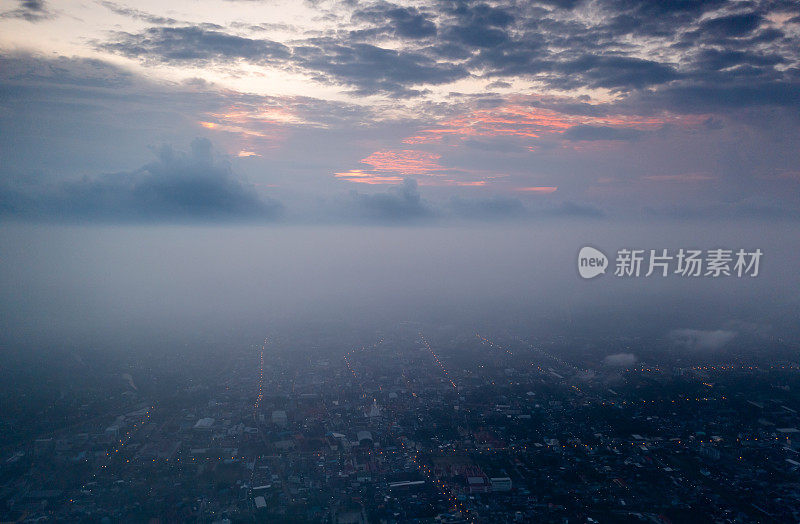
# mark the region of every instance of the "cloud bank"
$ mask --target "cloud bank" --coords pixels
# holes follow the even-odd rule
[[[603,363],[608,366],[617,367],[626,367],[634,365],[637,361],[637,359],[635,355],[631,353],[619,353],[615,354],[609,355],[603,359]]]
[[[736,337],[737,333],[733,331],[721,330],[678,329],[670,332],[669,337],[676,346],[695,351],[714,351],[720,349],[730,342]]]
[[[156,160],[133,172],[111,174],[66,181],[45,185],[6,187],[0,189],[1,213],[5,216],[48,220],[133,222],[190,221],[273,220],[281,215],[283,206],[276,201],[259,197],[252,188],[234,176],[228,166],[214,160],[210,141],[204,139],[195,139],[188,154],[178,152],[169,147],[163,147],[158,151]]]

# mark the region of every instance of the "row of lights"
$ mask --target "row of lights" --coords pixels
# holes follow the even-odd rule
[[[264,370],[264,354],[266,345],[268,342],[268,338],[265,338],[264,342],[261,347],[260,352],[259,378],[258,383],[258,392],[254,406],[253,417],[257,424],[257,414],[260,404],[263,399]]]
[[[449,373],[443,365],[439,358],[436,354],[432,349],[430,345],[421,332],[420,331],[419,335],[423,343],[431,354],[441,369],[447,379],[450,383],[454,389],[457,389],[455,382],[451,379]]]
[[[508,355],[512,355],[513,357],[513,353],[508,349],[495,344],[486,338],[477,333],[476,334],[477,338],[478,338],[483,342],[493,348],[498,350],[505,351]]]

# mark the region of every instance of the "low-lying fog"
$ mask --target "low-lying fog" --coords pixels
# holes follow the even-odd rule
[[[797,331],[800,239],[793,224],[638,224],[541,222],[537,224],[433,227],[193,226],[70,226],[5,224],[0,229],[0,342],[5,348],[88,344],[123,348],[141,336],[171,338],[232,336],[252,341],[269,329],[298,328],[314,323],[371,328],[407,320],[454,323],[472,329],[494,327],[559,333],[663,333],[673,329],[718,329],[735,325],[782,334]],[[641,249],[762,249],[759,277],[689,278],[679,276],[623,278],[613,276],[616,251],[625,247]],[[606,275],[584,281],[577,274],[577,252],[585,244],[604,250],[611,265]]]

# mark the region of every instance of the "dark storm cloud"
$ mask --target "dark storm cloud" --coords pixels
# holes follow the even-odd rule
[[[318,81],[346,86],[361,94],[388,94],[407,97],[426,94],[426,87],[445,84],[471,76],[502,77],[518,76],[538,80],[558,89],[603,88],[622,93],[716,84],[728,88],[733,78],[779,81],[788,77],[798,61],[796,42],[766,21],[769,8],[794,13],[792,5],[753,2],[747,12],[725,0],[662,2],[636,2],[629,0],[602,0],[596,3],[597,15],[590,18],[569,10],[575,2],[533,4],[465,2],[442,2],[436,11],[382,2],[357,5],[350,18],[350,24],[317,36],[283,43],[231,34],[230,29],[201,25],[181,27],[152,27],[139,33],[116,33],[110,42],[98,44],[100,48],[153,63],[195,63],[245,61],[258,65],[271,65],[307,74]],[[145,15],[104,1],[108,8],[133,17]],[[398,39],[392,47],[379,42],[381,38]]]
[[[556,88],[569,89],[584,87],[605,88],[620,92],[633,92],[666,86],[716,85],[730,87],[731,77],[777,81],[791,74],[784,66],[798,61],[796,42],[791,42],[780,29],[765,26],[763,12],[776,7],[762,3],[750,12],[732,12],[728,2],[721,0],[705,2],[640,2],[609,0],[596,3],[601,17],[593,19],[558,17],[537,7],[508,6],[510,26],[501,28],[510,37],[493,41],[465,43],[451,38],[449,45],[462,48],[462,55],[449,51],[454,56],[467,56],[467,49],[474,52],[466,63],[470,69],[488,76],[525,76],[541,80]],[[672,48],[681,51],[659,55],[641,51],[638,35],[661,39],[664,49]],[[441,22],[441,35],[451,35],[467,24],[457,25],[455,29]],[[781,9],[796,10],[796,6],[783,5]],[[720,74],[721,69],[738,67]],[[440,48],[430,47],[433,53]],[[482,31],[475,31],[476,39]]]
[[[462,2],[444,11],[454,17],[450,22],[448,27],[443,33],[445,39],[474,48],[489,48],[505,43],[510,39],[507,29],[515,20],[515,15],[511,8],[496,7],[481,3],[473,4]]]
[[[49,85],[109,88],[118,88],[129,86],[133,83],[133,75],[128,72],[101,60],[86,58],[71,58],[61,57],[53,59],[46,59],[24,54],[0,56],[0,87],[9,90],[16,88],[26,90],[34,89],[34,86]],[[4,101],[11,101],[11,96]]]
[[[510,26],[515,19],[515,15],[512,6],[491,6],[483,2],[453,2],[445,7],[445,12],[454,15],[459,23],[463,25],[476,25],[482,27],[491,27],[504,28]]]
[[[674,34],[700,18],[705,13],[723,7],[728,0],[688,0],[643,2],[635,0],[602,0],[597,4],[608,20],[602,29],[617,35],[635,34],[653,36],[669,36]]]
[[[419,93],[408,87],[419,84],[427,84],[434,85],[448,83],[469,76],[469,72],[460,65],[437,62],[422,53],[399,51],[362,43],[344,44],[332,39],[313,39],[294,49],[293,62],[312,72],[316,72],[319,78],[326,81],[343,83],[354,86],[358,92],[369,94],[383,91],[403,95]]]
[[[553,219],[573,218],[578,219],[598,219],[606,216],[602,210],[593,206],[567,201],[553,203],[525,204],[518,198],[498,196],[487,197],[467,198],[457,196],[450,199],[449,203],[444,207],[441,214],[450,218],[488,222],[507,220],[522,221],[537,221]]]
[[[517,9],[511,6],[489,6],[483,3],[460,2],[446,5],[443,11],[443,17],[440,23],[440,36],[438,44],[429,49],[443,58],[450,57],[460,59],[471,57],[473,51],[480,51],[469,63],[472,68],[485,68],[488,62],[493,67],[504,59],[504,54],[510,52],[509,46],[517,45],[516,52],[526,52],[532,49],[530,38],[525,42],[511,39],[509,31],[518,16]]]
[[[469,76],[468,71],[459,65],[437,62],[423,53],[382,48],[374,45],[331,38],[316,38],[301,41],[291,50],[282,44],[268,40],[246,38],[197,26],[186,27],[155,27],[138,34],[116,33],[114,41],[99,45],[103,49],[146,61],[169,63],[203,63],[213,61],[222,63],[240,60],[262,65],[279,63],[288,68],[297,67],[308,72],[318,80],[352,86],[360,93],[388,92],[404,95],[420,93],[408,87],[417,84],[438,85]]]
[[[178,21],[172,18],[162,17],[140,10],[121,5],[114,2],[102,0],[98,3],[113,12],[119,15],[128,17],[137,20],[141,20],[152,24],[165,25],[171,25],[179,23]]]
[[[80,107],[83,113],[73,115],[80,132],[92,127],[95,117],[111,119],[131,130],[140,129],[143,115],[167,116],[173,125],[177,122],[189,124],[203,119],[208,112],[217,113],[234,104],[244,109],[278,106],[289,111],[300,119],[318,125],[352,126],[375,118],[369,107],[308,97],[276,97],[221,91],[214,84],[198,79],[187,80],[181,85],[165,85],[148,82],[141,77],[102,60],[73,57],[43,57],[22,53],[0,56],[0,103],[5,111],[0,111],[0,128],[10,130],[15,125],[31,121],[44,128],[53,126],[38,120],[39,114],[49,119],[65,119]],[[121,116],[132,114],[135,121],[121,120]],[[152,111],[154,104],[160,104],[158,111]],[[10,132],[0,137],[13,138]]]
[[[312,213],[297,217],[300,221],[324,223],[346,223],[364,225],[384,224],[388,225],[401,224],[420,226],[434,226],[446,224],[479,223],[489,224],[502,222],[515,223],[541,223],[564,219],[581,221],[603,219],[607,217],[606,212],[592,205],[567,201],[554,201],[524,202],[519,198],[500,195],[478,196],[474,193],[457,194],[445,199],[441,198],[440,187],[424,186],[421,190],[414,178],[405,178],[402,184],[376,189],[353,190],[332,200],[320,202]]]
[[[56,183],[41,187],[28,185],[0,187],[0,213],[9,218],[102,222],[152,222],[217,221],[275,219],[281,214],[282,206],[277,201],[261,199],[251,188],[235,178],[226,165],[214,162],[210,142],[204,139],[196,139],[192,144],[190,154],[182,154],[166,147],[158,151],[158,159],[134,172],[111,174]]]
[[[768,54],[737,50],[702,49],[698,54],[694,64],[698,68],[706,72],[711,71],[716,71],[737,66],[770,67],[784,62],[785,58],[779,55],[772,53]]]
[[[732,111],[750,107],[767,106],[783,106],[789,108],[794,115],[798,116],[798,104],[800,104],[800,80],[759,82],[740,81],[728,85],[702,82],[664,87],[659,91],[644,94],[637,98],[639,103],[645,106],[659,107],[667,107],[675,111],[684,112]]]
[[[603,0],[599,2],[606,9],[611,11],[631,13],[642,16],[665,16],[683,13],[690,14],[696,16],[708,11],[719,7],[725,4],[728,0],[674,0],[667,2],[644,2],[637,0]]]
[[[701,23],[698,30],[705,35],[721,37],[741,37],[747,35],[759,27],[763,19],[759,13],[748,13],[738,14],[709,19]]]
[[[152,27],[140,33],[115,33],[113,41],[101,44],[100,48],[130,57],[159,62],[190,62],[201,63],[211,61],[229,61],[242,59],[265,64],[275,60],[289,58],[290,50],[282,44],[270,40],[245,38],[220,31],[197,26],[187,27]]]
[[[428,14],[423,13],[412,7],[403,7],[390,3],[380,3],[357,10],[353,15],[353,20],[369,22],[384,32],[403,38],[416,39],[434,36],[437,31],[435,23],[430,19]]]
[[[474,25],[450,27],[447,36],[451,40],[469,47],[478,48],[489,48],[497,46],[508,41],[509,37],[505,31],[501,29],[473,24]]]
[[[518,43],[511,42],[504,45],[482,50],[474,56],[470,62],[471,67],[483,72],[487,76],[498,76],[505,77],[521,75],[526,76],[532,76],[549,73],[554,62],[550,57],[549,53],[541,43],[532,41]]]
[[[587,54],[577,59],[556,64],[554,69],[565,74],[550,82],[556,85],[561,85],[568,87],[573,84],[608,88],[618,90],[623,90],[639,88],[666,83],[679,77],[676,70],[670,65],[633,57],[621,56],[591,55]]]
[[[699,56],[704,49],[697,44],[700,35],[705,35],[703,42],[716,42],[733,34],[743,34],[752,26],[751,37],[763,43],[782,39],[782,32],[772,28],[756,33],[762,15],[736,14],[716,17],[720,20],[709,26],[708,31],[698,28],[698,20],[704,13],[725,7],[725,1],[699,2],[643,2],[608,1],[598,3],[602,17],[593,20],[556,16],[538,6],[511,5],[490,8],[498,16],[475,16],[474,12],[488,12],[489,7],[467,3],[459,5],[460,16],[452,15],[456,10],[445,10],[440,22],[439,42],[427,48],[427,52],[446,60],[461,60],[472,73],[493,77],[520,76],[535,78],[559,89],[573,89],[583,87],[604,88],[619,92],[629,92],[670,84],[700,79],[708,81],[716,80],[706,76],[708,55]],[[684,50],[686,56],[674,55],[674,59],[648,58],[642,53],[635,35],[662,38],[667,46],[681,36],[691,41]],[[763,52],[750,50],[750,56],[741,56],[742,61],[758,62],[759,74],[771,74],[775,65],[787,62],[783,54],[797,54],[788,48]],[[739,41],[725,48],[732,51],[756,44],[752,41]],[[734,74],[749,74],[744,68]],[[720,83],[728,82],[728,78],[717,78]]]
[[[468,219],[488,220],[518,218],[524,215],[528,211],[519,199],[498,196],[489,198],[471,198],[453,197],[448,205],[456,217]]]
[[[416,180],[406,178],[402,185],[391,187],[384,192],[369,194],[351,191],[348,196],[342,203],[340,212],[345,220],[351,220],[382,223],[416,223],[430,220],[436,216],[434,209],[421,197]]]
[[[0,14],[0,18],[16,18],[23,19],[29,22],[36,22],[52,18],[55,16],[49,9],[45,0],[20,0],[16,9],[4,12]]]
[[[572,9],[584,3],[587,0],[539,0],[537,4],[545,5],[557,8],[564,9]]]

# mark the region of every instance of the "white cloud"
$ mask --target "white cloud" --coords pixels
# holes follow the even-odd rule
[[[721,330],[676,329],[670,332],[669,337],[676,345],[693,350],[715,350],[719,349],[735,338],[737,333],[733,331]]]
[[[637,362],[637,358],[634,354],[630,353],[618,353],[616,354],[609,355],[604,358],[603,362],[605,365],[618,367],[631,366]]]

